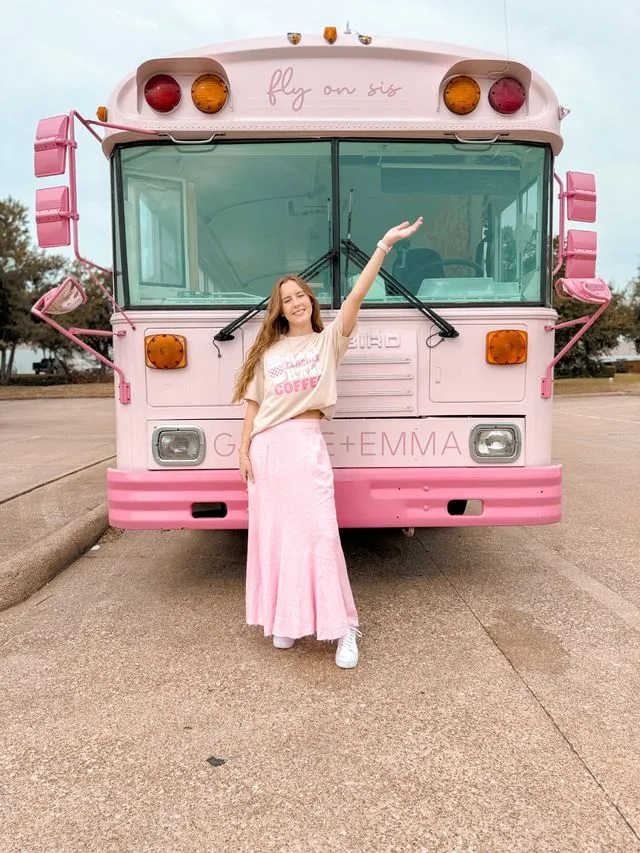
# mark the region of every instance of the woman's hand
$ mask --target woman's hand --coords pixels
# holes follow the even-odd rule
[[[360,274],[352,290],[347,297],[341,307],[342,321],[342,331],[345,336],[350,336],[355,325],[360,307],[381,268],[386,252],[378,247]],[[383,236],[382,240],[389,248],[398,242],[414,234],[421,226],[424,218],[420,217],[412,224],[406,221],[392,228]]]
[[[246,483],[250,482],[254,484],[254,479],[250,460],[248,452],[241,451],[239,459],[239,470],[241,479]]]
[[[382,241],[389,246],[391,246],[398,242],[411,236],[420,228],[423,222],[423,217],[419,217],[412,225],[408,220],[392,228],[383,236]]]

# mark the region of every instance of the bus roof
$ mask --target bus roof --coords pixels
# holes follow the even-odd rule
[[[122,80],[111,95],[107,109],[109,122],[130,127],[132,131],[109,130],[103,146],[107,155],[116,143],[149,138],[135,129],[171,135],[176,140],[192,140],[214,138],[272,138],[318,136],[398,137],[471,141],[489,140],[548,142],[556,155],[561,149],[560,121],[565,113],[550,86],[527,66],[505,57],[470,48],[418,40],[372,36],[367,44],[357,33],[337,35],[335,43],[330,44],[322,35],[284,34],[280,36],[202,46],[166,57],[150,58]],[[216,112],[204,112],[192,101],[193,84],[206,74],[220,78],[229,95],[224,106]],[[479,93],[477,105],[465,114],[455,114],[444,103],[445,88],[457,77],[469,77]],[[525,104],[511,114],[498,111],[491,97],[496,85],[508,77],[523,88]],[[158,74],[170,78],[174,100],[162,104],[166,112],[152,108],[145,98],[145,87],[158,85]]]

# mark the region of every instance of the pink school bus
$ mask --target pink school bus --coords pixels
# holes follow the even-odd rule
[[[561,295],[597,306],[579,321],[571,346],[607,307],[611,293],[595,275],[596,237],[591,231],[565,229],[566,219],[595,222],[594,176],[573,172],[563,181],[554,171],[554,159],[563,146],[559,127],[566,114],[549,85],[525,65],[497,56],[449,45],[366,36],[329,29],[318,35],[284,34],[280,37],[217,45],[146,61],[120,82],[95,122],[73,113],[40,121],[35,146],[36,176],[69,175],[69,185],[38,189],[36,218],[40,246],[73,245],[80,260],[76,194],[76,128],[82,124],[100,143],[111,168],[114,280],[112,328],[116,382],[117,465],[107,473],[110,524],[123,528],[245,528],[248,499],[236,465],[244,407],[230,405],[236,374],[257,332],[273,281],[287,272],[301,274],[313,285],[326,321],[332,318],[384,231],[395,222],[423,215],[426,224],[414,238],[394,247],[362,308],[358,328],[339,373],[339,409],[324,429],[334,468],[338,520],[342,527],[401,527],[546,524],[560,520],[562,467],[552,463],[551,438],[553,373],[555,313],[551,306],[554,196],[559,199],[560,263],[566,262],[566,277],[555,284]],[[65,330],[52,318],[79,305],[86,296],[76,280],[69,279],[37,301],[33,311],[87,350],[82,329]],[[290,364],[282,381],[296,383],[296,365]]]

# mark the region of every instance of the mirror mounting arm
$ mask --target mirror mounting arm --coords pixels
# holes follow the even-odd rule
[[[98,359],[117,373],[119,378],[118,389],[118,399],[121,404],[131,404],[131,388],[122,369],[78,337],[77,333],[88,333],[92,335],[112,335],[112,332],[96,330],[67,329],[48,316],[38,305],[42,302],[42,298],[32,307],[31,312],[78,346]],[[119,332],[115,334],[121,336]]]
[[[603,280],[598,278],[590,279],[567,279],[558,280],[554,285],[559,296],[563,298],[573,298],[579,301],[600,306],[592,315],[587,315],[580,318],[555,325],[548,325],[544,327],[546,332],[578,325],[582,326],[565,346],[558,353],[549,364],[544,376],[541,381],[541,396],[545,399],[552,398],[553,372],[554,367],[599,318],[608,306],[611,300],[611,293],[609,287]]]

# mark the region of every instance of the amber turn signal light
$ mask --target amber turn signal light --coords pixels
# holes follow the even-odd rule
[[[448,109],[455,114],[464,115],[471,113],[477,106],[480,100],[481,93],[479,85],[473,78],[466,76],[456,76],[447,83],[443,94],[444,102]]]
[[[103,123],[107,121],[108,115],[108,111],[106,106],[99,106],[96,111],[96,115],[98,120]]]
[[[195,106],[202,112],[211,114],[219,112],[223,108],[227,102],[229,94],[228,86],[225,80],[220,76],[213,74],[203,74],[196,79],[193,84],[191,89],[192,99]]]
[[[325,27],[323,34],[324,39],[330,44],[334,44],[337,39],[337,27]]]
[[[187,367],[186,337],[172,334],[160,334],[155,335],[145,336],[145,359],[147,367],[162,369],[175,369]]]
[[[527,361],[528,333],[518,330],[496,330],[488,333],[486,340],[486,361],[491,364],[501,365],[512,364],[521,364]]]

